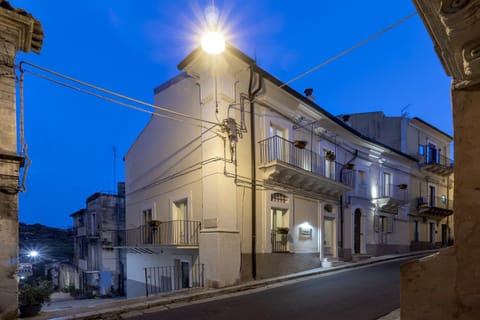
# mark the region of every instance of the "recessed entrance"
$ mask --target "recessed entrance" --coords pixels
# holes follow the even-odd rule
[[[360,209],[356,209],[354,213],[354,253],[360,254],[361,240],[361,218],[362,214]]]

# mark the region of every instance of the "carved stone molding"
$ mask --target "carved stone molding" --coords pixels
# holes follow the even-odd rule
[[[479,55],[480,45],[480,0],[413,0],[434,42],[436,52],[439,56],[448,75],[451,75],[454,79],[454,86],[457,88],[465,88],[480,83],[480,59]]]

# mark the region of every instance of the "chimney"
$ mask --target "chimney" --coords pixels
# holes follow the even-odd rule
[[[349,115],[344,115],[343,114],[342,119],[344,122],[345,123],[350,126],[351,126],[351,123],[349,121],[351,116]]]
[[[309,100],[314,101],[315,101],[315,97],[312,95],[313,91],[313,88],[308,88],[304,90],[305,95]]]

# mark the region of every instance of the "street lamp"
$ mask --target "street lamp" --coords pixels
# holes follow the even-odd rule
[[[39,252],[35,250],[31,250],[28,254],[28,258],[29,257],[35,258],[39,256]]]
[[[217,31],[210,31],[205,34],[202,39],[201,44],[203,50],[208,53],[213,55],[217,55],[221,53],[225,50],[225,39],[222,33],[221,33]]]

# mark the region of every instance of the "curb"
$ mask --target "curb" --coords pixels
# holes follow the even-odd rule
[[[217,289],[204,289],[205,291],[194,293],[188,293],[170,297],[158,296],[135,298],[144,301],[132,302],[123,306],[117,306],[124,301],[112,302],[116,306],[111,306],[112,303],[106,303],[104,308],[100,305],[93,307],[94,311],[78,310],[79,313],[73,314],[76,309],[71,309],[68,315],[52,315],[53,319],[48,317],[48,313],[43,313],[31,320],[39,319],[63,320],[78,319],[91,320],[100,318],[104,320],[113,319],[122,319],[135,316],[140,316],[144,313],[149,312],[145,309],[150,309],[150,312],[166,310],[168,305],[189,303],[195,301],[207,299],[219,296],[247,291],[269,286],[273,284],[279,284],[302,279],[306,280],[310,277],[314,277],[323,274],[327,274],[339,271],[371,265],[409,257],[419,257],[438,252],[438,250],[426,250],[396,255],[383,258],[379,257],[374,257],[366,260],[320,270],[316,269],[274,278],[263,279],[229,287]]]

